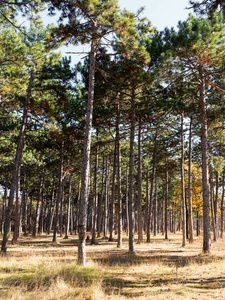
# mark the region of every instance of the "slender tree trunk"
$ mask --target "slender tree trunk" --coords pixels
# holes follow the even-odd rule
[[[217,214],[218,207],[218,203],[219,187],[219,175],[217,170],[216,173],[216,192],[214,202],[214,216],[215,220],[216,234],[216,241],[219,235],[218,220],[218,212]]]
[[[200,96],[201,120],[201,134],[202,168],[202,175],[203,197],[203,252],[206,253],[210,253],[211,251],[211,247],[210,226],[210,215],[209,194],[209,190],[208,167],[208,158],[207,135],[207,114],[206,110],[205,87],[205,80],[202,66],[199,67],[200,85]]]
[[[151,178],[151,182],[150,196],[149,211],[149,225],[148,223],[149,228],[147,228],[147,243],[150,243],[150,235],[152,219],[152,211],[153,199],[154,189],[154,185],[156,174],[156,166],[157,160],[156,162],[157,148],[157,142],[158,128],[156,128],[155,136],[154,141],[153,159],[152,180]]]
[[[222,189],[221,208],[221,236],[220,234],[221,239],[223,238],[224,224],[224,196],[225,190],[224,183],[225,179],[224,178],[225,176],[223,172],[223,178]]]
[[[72,220],[71,217],[71,207],[72,191],[72,171],[70,171],[69,179],[69,183],[68,200],[67,216],[66,229],[65,238],[68,239],[69,234],[70,220]]]
[[[116,131],[117,159],[117,190],[118,194],[117,199],[118,200],[117,213],[118,219],[117,217],[118,223],[118,235],[117,246],[118,248],[122,247],[122,200],[121,193],[122,195],[121,186],[121,151],[120,146],[121,148],[120,141],[120,134],[119,130],[120,120],[120,112],[119,101],[117,101],[117,116],[116,127]]]
[[[89,189],[90,158],[91,138],[92,121],[93,115],[94,90],[95,76],[96,45],[96,41],[92,40],[90,56],[89,82],[88,95],[87,112],[85,134],[84,142],[83,161],[82,173],[81,192],[81,197],[79,205],[79,221],[78,230],[79,234],[78,245],[78,264],[82,265],[86,265],[86,253],[85,248],[86,230],[87,208]],[[93,25],[96,26],[96,24]]]
[[[134,227],[135,223],[134,212],[134,162],[135,164],[134,157],[134,149],[135,129],[135,92],[133,88],[131,100],[130,122],[131,127],[130,132],[130,150],[129,171],[129,250],[132,254],[133,253],[135,252],[134,245]]]
[[[55,198],[55,175],[53,178],[53,182],[51,196],[51,200],[49,208],[48,216],[47,229],[47,234],[50,234],[51,232],[53,220],[54,215],[55,203],[56,205]]]
[[[97,144],[96,148],[95,163],[94,181],[94,193],[93,210],[93,216],[92,233],[92,237],[91,244],[95,244],[96,240],[95,241],[96,237],[97,217],[98,195],[98,157],[99,147],[98,142],[99,138],[98,129],[97,132]]]
[[[116,142],[115,140],[114,157],[113,169],[112,180],[112,191],[110,205],[109,210],[110,208],[109,215],[109,241],[113,241],[114,239],[114,213],[115,199],[116,187],[115,183],[116,177],[116,165],[117,157]]]
[[[145,212],[145,231],[147,237],[147,231],[149,227],[149,212],[148,214],[149,210],[149,171],[147,168],[146,177],[146,197]]]
[[[2,215],[1,233],[4,234],[4,230],[5,216],[5,209],[7,204],[7,200],[8,188],[7,190],[8,182],[8,172],[6,167],[5,170],[5,184],[4,193],[3,200]]]
[[[29,214],[29,233],[31,233],[32,229],[32,197],[33,197],[31,193],[30,195],[30,199]]]
[[[193,121],[191,116],[190,120],[189,135],[189,153],[188,178],[188,182],[189,208],[189,243],[193,243],[194,242],[194,238],[193,219],[193,215],[192,196],[192,121]]]
[[[126,190],[125,194],[126,208],[126,230],[128,236],[129,233],[129,197],[128,192],[129,182],[129,178],[128,165],[126,168]]]
[[[59,230],[59,212],[62,195],[63,183],[63,170],[64,148],[64,144],[63,140],[61,144],[60,157],[60,167],[59,174],[58,189],[58,193],[56,203],[56,210],[54,224],[53,241],[54,242],[58,241],[57,240],[57,234]]]
[[[104,237],[107,237],[108,233],[108,209],[109,189],[110,173],[110,168],[108,160],[108,156],[107,154],[106,161],[106,172],[105,187],[105,191],[104,208]]]
[[[181,182],[182,192],[181,196],[182,214],[182,235],[183,233],[182,245],[183,247],[186,246],[186,214],[185,197],[185,188],[184,171],[184,141],[183,124],[183,114],[182,112],[181,121]]]
[[[13,244],[16,243],[19,237],[20,233],[19,231],[20,227],[20,205],[21,207],[20,200],[20,169],[19,167],[18,177],[18,181],[16,187],[16,204],[15,219],[15,223],[13,237],[12,242]]]
[[[168,239],[168,170],[167,161],[166,164],[166,173],[165,188],[165,239]]]
[[[27,217],[28,209],[28,177],[25,169],[24,180],[24,235],[27,235],[27,225],[28,215]]]
[[[42,195],[43,189],[44,170],[42,169],[40,177],[38,192],[37,202],[36,206],[36,210],[34,226],[33,231],[33,236],[36,236],[38,232],[39,225],[40,213],[40,207]]]
[[[98,213],[98,235],[96,236],[100,237],[102,229],[102,208],[103,204],[104,190],[104,181],[105,177],[104,179],[105,171],[105,157],[103,153],[102,166],[102,175],[101,192],[101,196],[99,197],[99,201],[98,208],[99,206]]]
[[[154,207],[154,224],[153,229],[154,227],[154,236],[158,235],[157,234],[157,208],[158,204],[157,197],[157,175],[155,178],[155,192]]]
[[[62,185],[62,192],[60,204],[60,217],[59,221],[60,220],[59,224],[60,230],[59,229],[60,233],[60,237],[64,236],[63,235],[64,229],[63,219],[64,215],[64,178],[63,176]]]
[[[24,147],[25,137],[28,113],[28,107],[31,95],[31,91],[33,80],[33,72],[31,71],[29,83],[27,91],[25,104],[23,114],[23,118],[17,144],[16,155],[13,167],[11,184],[9,198],[8,205],[6,209],[6,216],[4,226],[4,233],[2,243],[1,251],[2,253],[6,253],[7,249],[7,245],[10,233],[11,217],[12,212],[14,195],[16,184],[18,180],[18,176],[20,167],[21,165]]]
[[[138,243],[142,243],[143,241],[143,237],[142,212],[142,147],[141,149],[142,141],[142,126],[141,117],[139,120],[138,140],[138,204],[137,202],[138,208]]]
[[[214,186],[213,173],[213,169],[212,164],[211,162],[209,167],[210,175],[210,190],[211,206],[211,213],[212,221],[213,235],[213,239],[215,243],[217,240],[217,230],[215,220],[214,202]]]

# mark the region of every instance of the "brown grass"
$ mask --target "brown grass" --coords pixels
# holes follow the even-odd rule
[[[185,247],[181,247],[181,234],[171,234],[167,241],[160,235],[153,237],[150,244],[144,243],[135,245],[136,253],[132,256],[128,251],[128,238],[124,236],[122,248],[118,249],[115,242],[109,242],[105,239],[99,238],[96,245],[87,244],[87,267],[77,266],[77,237],[71,235],[69,239],[58,238],[58,243],[51,243],[52,237],[44,235],[36,238],[29,236],[20,238],[18,244],[9,246],[7,256],[0,258],[0,299],[77,299],[122,299],[213,299],[225,299],[225,241],[220,239],[212,245],[212,254],[202,254],[202,238],[196,238],[194,244],[189,244]]]

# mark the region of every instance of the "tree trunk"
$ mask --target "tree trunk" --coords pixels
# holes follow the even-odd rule
[[[70,171],[69,179],[69,183],[68,200],[67,216],[66,229],[65,238],[68,239],[69,234],[70,220],[72,220],[71,217],[71,207],[72,191],[72,171]]]
[[[33,236],[36,236],[38,232],[39,225],[40,213],[40,207],[42,195],[43,189],[43,182],[44,174],[44,170],[42,169],[40,177],[38,192],[36,208],[35,221],[34,220]]]
[[[183,247],[186,246],[186,214],[185,195],[185,189],[184,170],[184,142],[183,123],[183,114],[182,112],[181,121],[181,182],[182,192],[181,196],[182,214],[182,245]]]
[[[95,244],[96,234],[97,221],[98,197],[98,161],[99,143],[98,145],[99,136],[98,129],[97,131],[97,143],[96,147],[95,164],[94,181],[94,193],[93,210],[93,216],[92,233],[92,237],[91,244]]]
[[[92,39],[90,57],[89,81],[87,111],[86,124],[84,141],[83,162],[82,172],[81,193],[81,197],[79,205],[79,221],[78,230],[79,234],[78,245],[78,264],[82,265],[86,265],[86,253],[85,249],[86,229],[87,208],[89,189],[89,184],[90,162],[91,135],[93,112],[94,93],[95,73],[96,48],[96,41]],[[96,24],[93,25],[96,26]]]
[[[19,167],[18,177],[18,181],[16,187],[16,202],[15,219],[15,223],[13,237],[12,242],[13,244],[16,243],[19,237],[20,233],[19,231],[20,227],[20,209],[21,205],[20,200],[20,169]]]
[[[158,235],[157,234],[157,216],[158,218],[157,213],[157,207],[158,203],[157,198],[157,177],[155,177],[155,192],[154,207],[154,227],[153,225],[154,231],[154,236]]]
[[[134,227],[135,223],[134,212],[134,162],[135,164],[134,157],[134,150],[135,130],[135,92],[133,88],[131,100],[130,122],[131,127],[130,132],[130,150],[129,171],[129,250],[132,254],[133,253],[135,252],[134,245]]]
[[[193,121],[191,116],[190,120],[189,135],[189,149],[188,174],[188,182],[189,208],[189,243],[193,243],[194,242],[194,238],[193,219],[193,215],[192,196],[192,121]]]
[[[207,114],[206,110],[205,87],[205,80],[202,66],[199,67],[200,85],[200,96],[201,120],[201,141],[202,163],[202,175],[203,197],[203,252],[206,253],[210,253],[211,251],[211,247],[210,226],[210,215],[209,194],[209,190],[208,167],[208,158],[207,135]]]
[[[4,234],[4,230],[5,216],[5,210],[7,203],[7,197],[8,191],[7,187],[8,185],[8,172],[6,167],[5,169],[5,183],[4,194],[3,199],[2,214],[1,232],[3,234]]]
[[[11,184],[9,198],[8,205],[6,209],[6,216],[4,226],[4,233],[2,243],[1,251],[2,253],[6,253],[7,249],[7,245],[10,233],[11,216],[12,212],[14,195],[16,184],[18,182],[18,178],[19,170],[21,165],[24,147],[25,137],[28,113],[28,107],[31,95],[31,91],[33,80],[33,71],[31,71],[29,83],[27,91],[25,104],[23,114],[23,118],[17,144],[16,155],[13,167]]]
[[[121,151],[120,146],[121,148],[120,141],[120,134],[119,130],[120,120],[120,113],[119,100],[117,103],[117,116],[116,127],[116,131],[117,159],[117,190],[118,194],[117,199],[118,200],[117,213],[118,219],[117,217],[118,223],[118,235],[117,246],[118,248],[122,247],[122,200],[121,193],[122,195],[121,186]]]
[[[104,190],[104,181],[105,177],[104,179],[105,171],[105,157],[103,153],[102,166],[102,175],[101,192],[101,196],[99,198],[99,203],[98,208],[99,206],[98,213],[98,235],[96,236],[100,237],[102,229],[102,208],[103,204]]]
[[[115,140],[114,157],[113,169],[112,180],[112,191],[110,204],[109,211],[109,241],[113,241],[114,239],[114,215],[115,197],[116,187],[115,183],[116,177],[116,165],[117,157],[116,159],[117,153],[116,146],[116,142]]]
[[[223,238],[224,224],[224,195],[225,191],[224,182],[225,181],[224,178],[225,176],[223,172],[223,177],[222,190],[222,194],[221,198],[222,196],[221,203],[221,236],[220,234],[221,239]]]
[[[106,161],[106,170],[105,187],[105,191],[104,208],[104,237],[107,237],[108,233],[108,207],[109,191],[110,172],[110,167],[108,161],[108,156],[107,154]]]
[[[166,163],[166,173],[165,188],[165,221],[164,219],[165,223],[165,239],[168,239],[168,170],[167,161]]]
[[[138,243],[142,243],[143,241],[143,237],[142,212],[142,147],[141,149],[142,141],[142,126],[141,117],[139,120],[138,140],[138,204],[137,202],[138,208]]]
[[[54,222],[53,243],[57,241],[57,234],[59,230],[59,212],[62,195],[63,183],[63,171],[64,147],[64,143],[62,140],[61,144],[60,157],[60,165],[59,176],[58,187],[58,191],[56,203],[56,210]]]
[[[126,208],[126,230],[128,236],[129,233],[129,197],[128,193],[129,181],[129,177],[128,166],[126,166],[126,190],[125,194]]]

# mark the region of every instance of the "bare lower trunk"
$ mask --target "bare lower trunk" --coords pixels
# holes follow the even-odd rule
[[[81,188],[81,197],[79,205],[79,221],[78,230],[79,234],[78,245],[78,264],[82,265],[86,265],[86,253],[85,249],[86,229],[87,208],[89,189],[89,184],[90,162],[91,135],[93,112],[94,92],[95,74],[95,70],[96,48],[96,42],[94,39],[92,42],[90,56],[89,82],[88,95],[87,111],[84,143],[83,160]]]
[[[69,233],[70,224],[71,216],[71,207],[72,191],[72,171],[70,171],[69,179],[69,183],[68,200],[67,216],[66,229],[65,238],[68,239]]]
[[[192,117],[190,118],[189,137],[189,162],[188,171],[188,186],[189,204],[189,242],[192,243],[194,242],[194,238],[193,219],[193,215],[192,196]]]
[[[225,176],[223,172],[223,180],[222,187],[221,206],[221,225],[220,223],[221,227],[221,232],[220,237],[223,238],[224,224],[224,195],[225,191],[224,182],[225,181],[224,178]]]
[[[105,157],[103,153],[102,168],[102,175],[101,192],[101,196],[99,197],[99,201],[98,218],[98,237],[100,237],[102,229],[102,208],[103,204],[104,190],[104,179],[105,175],[104,177],[105,167]]]
[[[183,125],[183,114],[182,112],[181,121],[181,182],[182,192],[181,197],[182,215],[182,234],[183,238],[182,241],[182,245],[183,247],[186,246],[186,214],[185,197],[185,189],[184,172],[184,142]]]
[[[116,130],[116,134],[117,154],[117,192],[118,192],[117,196],[118,204],[117,209],[117,213],[118,219],[117,217],[118,223],[118,235],[117,246],[118,248],[122,247],[122,200],[121,193],[122,195],[121,186],[121,151],[120,146],[121,148],[120,141],[120,134],[119,130],[120,120],[120,112],[119,101],[117,104],[117,115]]]
[[[53,241],[54,242],[56,242],[57,238],[57,234],[59,230],[59,212],[62,195],[63,183],[63,158],[64,144],[63,140],[61,144],[60,157],[59,177],[58,186],[58,191],[56,203],[56,210],[54,224]]]
[[[115,199],[116,185],[115,187],[116,171],[116,151],[116,143],[115,141],[114,156],[113,170],[112,179],[112,190],[111,199],[109,207],[109,241],[113,241],[114,239],[114,213]]]
[[[165,239],[168,239],[168,167],[166,164],[166,173],[165,188]]]
[[[16,204],[15,219],[15,223],[13,236],[12,243],[16,243],[19,237],[20,233],[19,231],[20,227],[20,209],[21,205],[20,201],[20,169],[19,167],[18,180],[16,188]]]
[[[34,225],[33,232],[33,236],[36,236],[38,232],[39,225],[40,213],[40,208],[42,195],[43,189],[43,182],[44,174],[43,169],[41,172],[39,184],[38,193],[36,208],[35,220]]]
[[[131,127],[130,132],[130,151],[129,172],[129,250],[132,254],[133,253],[135,252],[134,245],[134,227],[135,223],[134,214],[134,149],[135,129],[135,92],[134,89],[132,93],[131,104],[131,110],[130,123]]]
[[[9,198],[8,205],[6,209],[6,216],[4,226],[4,233],[2,243],[1,252],[6,253],[7,249],[7,245],[10,233],[11,217],[12,212],[14,195],[16,184],[18,180],[19,169],[21,165],[24,147],[25,137],[28,113],[28,107],[31,95],[31,91],[33,80],[33,72],[31,71],[30,79],[27,91],[26,99],[23,114],[23,118],[17,144],[16,155],[14,162],[12,174],[12,178],[11,182]]]
[[[142,243],[143,241],[142,216],[142,150],[141,146],[142,140],[142,130],[141,117],[139,121],[138,141],[138,204],[137,202],[138,208],[138,243]]]
[[[211,247],[210,226],[210,215],[209,194],[209,190],[208,167],[208,158],[207,135],[207,115],[206,110],[205,87],[205,80],[203,72],[203,69],[200,65],[199,69],[200,89],[200,96],[201,120],[201,134],[202,168],[202,175],[203,197],[203,251],[204,253],[211,252]]]

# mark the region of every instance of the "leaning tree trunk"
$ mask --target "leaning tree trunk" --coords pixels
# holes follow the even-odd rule
[[[28,113],[28,107],[31,96],[31,91],[33,80],[33,71],[31,71],[29,83],[27,91],[25,104],[23,113],[23,117],[17,145],[16,154],[13,167],[11,184],[10,188],[10,192],[9,196],[8,205],[6,209],[6,216],[4,226],[4,233],[2,243],[1,251],[2,253],[6,253],[7,249],[7,245],[9,237],[11,230],[10,231],[11,218],[15,188],[17,183],[18,179],[19,170],[21,165],[24,147],[25,137]]]
[[[183,114],[182,112],[181,121],[181,182],[182,192],[181,196],[182,214],[182,237],[183,237],[182,241],[182,245],[183,247],[186,246],[186,214],[185,195],[185,189],[184,170],[184,142],[183,123]]]
[[[79,205],[79,221],[78,230],[79,234],[78,245],[78,264],[85,265],[86,261],[85,241],[86,235],[86,228],[87,208],[89,189],[89,184],[90,162],[91,135],[93,112],[94,93],[95,73],[96,48],[96,40],[92,40],[90,57],[89,81],[87,111],[86,124],[84,141],[83,162],[82,172],[81,193],[81,197]]]
[[[142,126],[141,117],[139,120],[138,143],[138,204],[138,243],[142,243],[143,241],[143,237],[142,212],[142,150],[141,146],[142,140]]]
[[[135,164],[134,157],[134,151],[135,131],[135,92],[133,88],[131,100],[130,122],[131,127],[130,132],[130,150],[129,171],[129,250],[132,254],[133,253],[135,252],[134,245],[134,227],[135,223],[134,212],[134,162]]]
[[[199,102],[200,100],[201,118],[201,141],[202,163],[202,175],[203,197],[203,251],[204,253],[211,252],[211,247],[210,226],[210,216],[209,193],[209,189],[208,166],[208,158],[207,135],[207,114],[206,110],[205,87],[205,80],[202,66],[199,66],[200,86],[200,97]]]
[[[190,118],[189,137],[189,152],[188,171],[188,186],[189,204],[189,242],[192,243],[194,242],[194,238],[193,221],[193,215],[192,196],[192,117]]]

